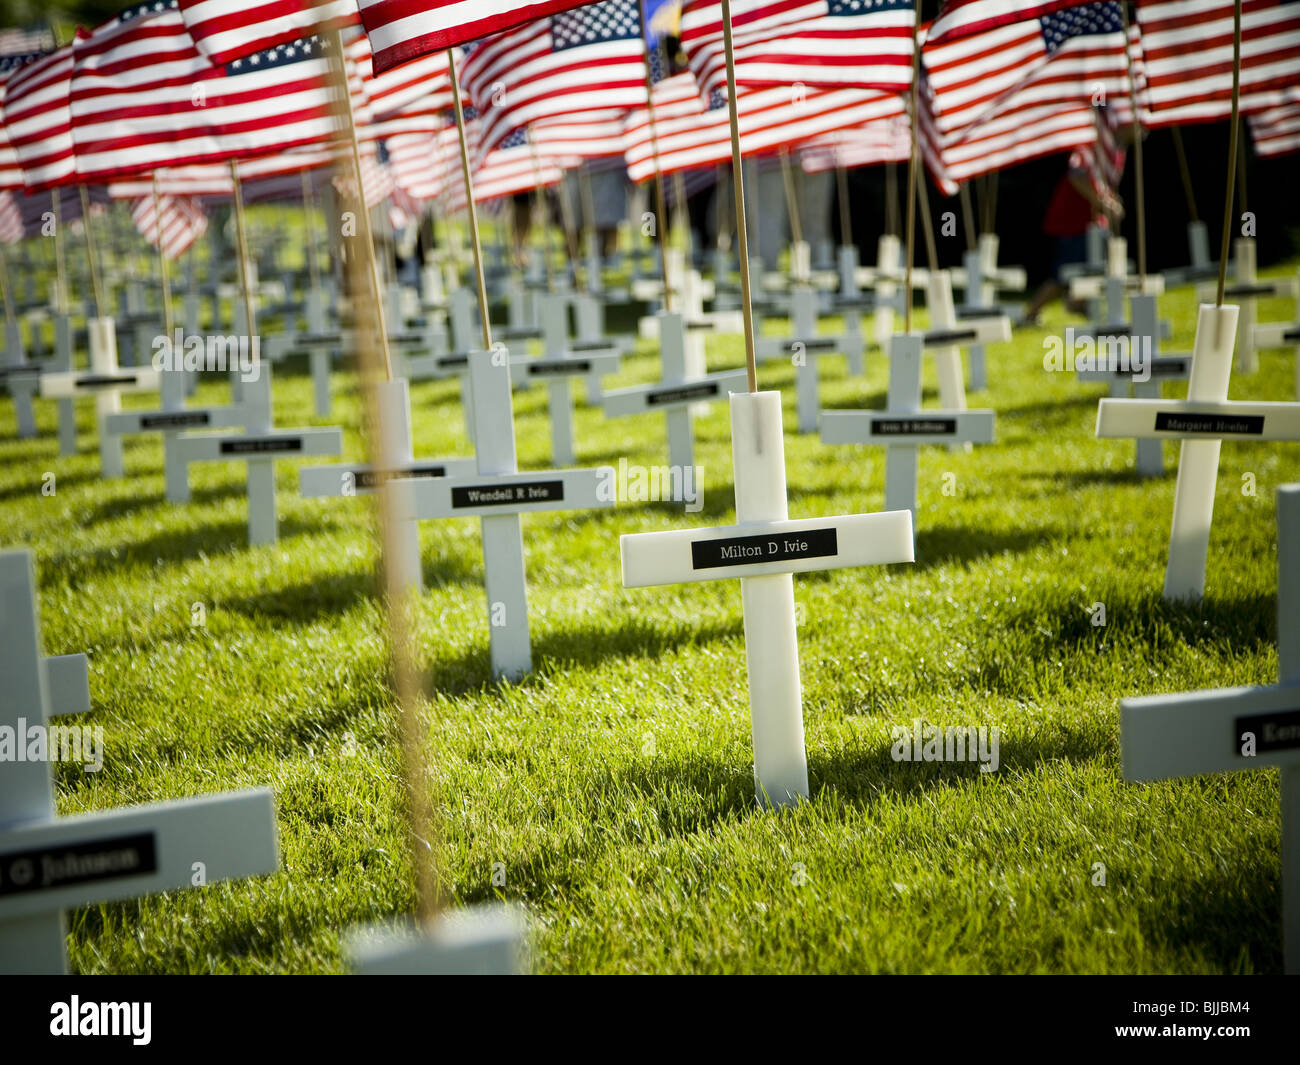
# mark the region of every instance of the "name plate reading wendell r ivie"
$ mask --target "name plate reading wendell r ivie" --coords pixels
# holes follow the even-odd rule
[[[871,423],[871,436],[944,435],[956,434],[957,429],[956,418],[895,418],[893,419],[874,419]]]
[[[279,452],[300,452],[303,447],[302,437],[267,437],[265,438],[235,438],[221,441],[219,452],[224,455],[234,455]]]
[[[1203,433],[1214,435],[1262,435],[1265,421],[1263,416],[1240,416],[1204,413],[1158,412],[1155,421],[1155,431]]]
[[[1300,709],[1287,711],[1271,712],[1239,717],[1235,719],[1234,749],[1240,752],[1246,733],[1252,734],[1255,739],[1255,750],[1260,753],[1275,751],[1300,749]]]
[[[559,480],[546,481],[520,482],[512,484],[498,485],[457,486],[452,488],[452,508],[463,508],[564,501],[564,483]]]
[[[716,382],[653,391],[646,394],[646,404],[650,407],[686,401],[716,397],[719,393],[720,384]]]
[[[158,871],[154,833],[146,832],[102,839],[86,843],[61,845],[0,854],[0,897],[56,889],[78,884],[143,875]]]
[[[797,559],[836,556],[838,552],[836,529],[832,527],[785,534],[748,536],[695,541],[691,543],[692,567],[696,570],[748,565]]]

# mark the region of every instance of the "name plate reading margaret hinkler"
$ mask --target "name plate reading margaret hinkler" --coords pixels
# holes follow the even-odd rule
[[[138,379],[136,375],[90,375],[76,378],[75,385],[78,389],[95,389],[119,387],[137,384]]]
[[[933,418],[910,417],[904,418],[873,419],[871,423],[871,435],[893,437],[923,435],[927,436],[956,434],[957,430],[957,422],[955,418]]]
[[[1267,752],[1300,749],[1300,709],[1236,717],[1235,721],[1234,750],[1240,752],[1248,734],[1253,735],[1256,752]]]
[[[223,455],[239,455],[290,452],[301,452],[303,448],[303,439],[297,436],[278,436],[274,437],[236,438],[220,441],[219,453]]]
[[[795,533],[698,540],[691,543],[692,566],[696,570],[777,562],[798,559],[833,557],[839,553],[836,528],[802,530]]]
[[[565,376],[573,374],[584,374],[590,372],[592,365],[590,361],[585,359],[557,359],[553,360],[535,360],[527,364],[528,373],[532,376],[540,377],[549,376]]]
[[[452,487],[452,508],[458,509],[489,506],[508,506],[518,504],[564,501],[564,483],[560,480],[549,480],[495,485],[489,484]]]
[[[84,843],[65,844],[0,854],[0,896],[59,889],[78,884],[144,875],[158,871],[154,833],[145,832],[106,838]]]
[[[717,381],[699,384],[656,390],[647,393],[645,400],[647,406],[652,407],[676,403],[712,398],[719,395],[720,385]]]
[[[1157,412],[1155,422],[1155,430],[1188,433],[1202,433],[1213,436],[1234,435],[1263,435],[1265,420],[1263,416],[1233,415],[1201,413]]]
[[[211,414],[206,411],[185,411],[172,413],[145,414],[140,416],[139,425],[142,430],[179,429],[207,426],[211,423]]]

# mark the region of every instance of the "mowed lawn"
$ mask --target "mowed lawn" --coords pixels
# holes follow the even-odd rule
[[[727,408],[717,404],[696,430],[706,496],[699,514],[665,502],[524,518],[535,672],[518,686],[491,682],[477,521],[424,523],[419,655],[427,674],[429,745],[447,891],[458,905],[505,898],[527,909],[535,972],[1275,972],[1280,970],[1278,774],[1267,771],[1136,786],[1120,779],[1118,705],[1123,696],[1276,681],[1276,486],[1300,479],[1300,445],[1225,444],[1203,604],[1171,608],[1161,598],[1178,449],[1167,445],[1165,478],[1138,480],[1132,442],[1094,439],[1099,388],[1042,369],[1044,331],[1027,331],[989,350],[991,388],[969,402],[997,410],[996,444],[964,453],[929,447],[922,453],[916,563],[796,577],[811,801],[783,814],[761,813],[754,801],[740,593],[735,581],[623,591],[619,576],[619,535],[734,521]],[[46,654],[89,653],[94,714],[107,739],[102,772],[58,767],[58,805],[63,814],[263,785],[274,789],[282,860],[279,874],[71,913],[70,959],[78,972],[341,972],[341,932],[413,908],[370,503],[364,499],[302,500],[294,464],[277,465],[282,540],[276,548],[248,548],[242,465],[195,466],[191,505],[164,502],[161,445],[153,436],[128,440],[124,481],[100,481],[90,404],[79,410],[81,455],[59,458],[54,404],[39,404],[40,439],[17,441],[11,404],[0,399],[0,544],[35,550]],[[794,369],[779,362],[760,366],[760,386],[783,391],[791,517],[878,511],[883,505],[883,450],[828,446],[794,431]],[[913,723],[999,728],[1000,767],[892,761],[890,728]],[[583,404],[576,418],[581,463],[666,463],[662,417],[609,420]],[[355,374],[337,373],[335,418],[313,419],[306,367],[290,362],[274,378],[279,425],[342,424],[348,458],[362,457]],[[417,456],[469,455],[455,383],[419,383],[412,387]],[[850,378],[842,358],[823,361],[824,407],[884,406],[887,362],[871,351],[866,380]],[[521,468],[549,464],[544,388],[515,395]],[[1233,378],[1231,398],[1294,399],[1293,354],[1270,352],[1254,376]],[[1161,301],[1175,329],[1166,351],[1190,350],[1195,296],[1179,288]],[[611,385],[655,379],[655,352],[643,343]],[[741,365],[739,338],[710,340],[710,369]],[[226,383],[210,377],[195,402],[225,403]],[[1292,306],[1265,302],[1261,319],[1290,318]],[[937,405],[933,365],[926,360],[926,405]],[[1057,333],[1070,321],[1058,307],[1045,321]],[[41,495],[44,473],[56,474],[56,494]],[[1088,614],[1104,603],[1104,628]]]

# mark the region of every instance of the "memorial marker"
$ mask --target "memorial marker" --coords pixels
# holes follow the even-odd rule
[[[9,974],[46,974],[66,971],[66,929],[62,910],[191,887],[201,867],[203,883],[273,873],[279,868],[272,794],[264,788],[64,817],[57,816],[53,774],[48,760],[6,762],[0,778],[0,971]],[[39,617],[31,554],[24,550],[0,552],[0,685],[7,695],[0,707],[0,724],[12,729],[33,723],[47,726],[53,713],[87,710],[89,693],[84,657],[42,658]]]
[[[762,805],[785,806],[809,795],[792,573],[913,561],[912,520],[907,511],[796,520],[788,517],[780,396],[779,392],[736,392],[730,399],[737,525],[628,535],[620,537],[624,587],[641,587],[735,578],[741,581],[757,799]]]
[[[342,434],[339,428],[276,429],[273,425],[270,365],[260,361],[255,377],[244,385],[242,406],[245,431],[242,435],[215,433],[186,434],[178,438],[176,446],[180,461],[184,465],[197,462],[245,462],[247,469],[247,482],[249,543],[254,546],[272,544],[278,540],[274,462],[278,460],[342,454]]]
[[[1278,766],[1281,786],[1281,884],[1284,969],[1288,974],[1300,974],[1300,484],[1280,487],[1277,502],[1279,683],[1271,687],[1244,687],[1124,699],[1120,708],[1122,771],[1126,780],[1138,782]]]
[[[821,440],[827,444],[885,444],[885,510],[889,512],[904,510],[914,517],[917,510],[919,447],[926,444],[991,443],[994,438],[995,413],[991,410],[948,409],[922,410],[922,352],[926,340],[920,334],[897,334],[890,339],[888,405],[886,411],[822,411]],[[973,333],[972,339],[980,335],[978,330],[968,331]]]
[[[1300,293],[1300,284],[1295,277],[1261,281],[1257,277],[1256,243],[1253,238],[1242,237],[1235,240],[1233,247],[1233,283],[1227,285],[1223,294],[1223,299],[1231,299],[1240,307],[1237,341],[1237,368],[1244,373],[1254,373],[1259,366],[1254,332],[1258,314],[1257,301],[1264,298],[1296,299]],[[1198,287],[1198,298],[1205,300],[1214,299],[1217,290],[1211,284]]]
[[[1295,360],[1294,365],[1296,398],[1300,401],[1300,322],[1295,323],[1270,323],[1254,326],[1253,337],[1256,349],[1279,349],[1290,348]]]

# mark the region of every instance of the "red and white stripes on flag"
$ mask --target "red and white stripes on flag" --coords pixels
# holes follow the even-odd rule
[[[630,112],[625,123],[624,154],[630,178],[638,183],[655,176],[655,160],[652,145],[657,138],[660,168],[664,174],[724,163],[731,160],[729,117],[723,92],[712,93],[707,108],[700,97],[693,73],[685,72],[655,85],[655,138],[651,137],[648,107],[642,106]],[[808,90],[792,100],[790,86],[777,88],[738,90],[737,105],[742,155],[770,154],[840,130],[905,116],[904,99],[899,94],[856,89]]]
[[[928,28],[927,39],[932,43],[985,31],[1017,22],[1033,19],[1068,7],[1081,5],[1089,0],[946,0],[939,14]]]
[[[297,190],[301,172],[336,166],[345,153],[340,148],[311,147],[290,150],[279,154],[243,160],[237,165],[244,194],[249,201],[257,197],[257,186],[270,184],[284,178],[291,179],[287,187]],[[200,197],[223,201],[233,198],[233,185],[228,163],[211,163],[155,170],[160,193],[181,197]],[[136,176],[112,182],[107,188],[112,199],[134,199],[152,194],[153,183],[150,177]]]
[[[854,128],[840,130],[811,139],[800,149],[800,164],[805,173],[818,173],[836,169],[849,169],[889,162],[905,162],[910,158],[910,124],[903,115],[893,118],[869,122]]]
[[[381,73],[410,60],[544,19],[548,16],[580,6],[586,0],[538,0],[531,2],[516,0],[360,0],[361,18],[375,53],[375,71]]]
[[[441,115],[453,105],[447,57],[443,52],[420,58],[378,75],[374,73],[370,41],[363,34],[345,47],[360,83],[366,104],[366,119],[358,124],[358,135],[363,139],[382,139],[396,134],[422,132],[432,133],[445,125]]]
[[[604,0],[595,4],[558,14],[479,43],[459,67],[464,85],[481,122],[480,152],[486,153],[502,145],[511,134],[543,120],[579,116],[588,112],[639,106],[645,102],[645,69],[637,0]]]
[[[442,158],[437,134],[405,133],[392,136],[385,141],[389,157],[389,167],[395,186],[418,202],[434,201],[443,195],[447,181],[446,164]],[[455,152],[458,161],[458,146],[448,148]]]
[[[76,43],[71,83],[71,112],[77,178],[86,182],[104,182],[123,175],[160,168],[268,154],[299,145],[324,142],[340,134],[332,109],[326,44],[318,38],[305,38],[217,66],[204,57],[192,42],[173,0],[156,0],[131,7]]]
[[[380,161],[374,143],[367,143],[360,146],[360,168],[366,208],[372,208],[390,196],[394,188],[394,182],[387,166]],[[333,180],[335,188],[349,201],[356,202],[356,183],[353,166],[345,164]]]
[[[732,5],[733,37],[737,83],[739,87],[814,86],[825,88],[862,88],[901,92],[910,87],[916,0],[736,0]],[[689,0],[682,10],[681,42],[703,91],[710,92],[726,87],[721,8],[717,0]]]
[[[354,25],[360,20],[356,0],[233,0],[180,0],[180,11],[187,29],[200,51],[214,64],[221,65],[322,31],[328,28]]]
[[[1217,120],[1230,114],[1233,60],[1234,6],[1231,0],[1138,0],[1137,11],[1149,86],[1150,126]],[[1276,106],[1281,101],[1278,91],[1300,83],[1300,4],[1292,0],[1243,0],[1240,93],[1243,112]]]
[[[69,100],[69,88],[73,65],[73,46],[71,42],[13,72],[7,81],[3,103],[5,132],[22,170],[24,188],[32,192],[47,189],[73,181],[76,177]]]
[[[1054,110],[1065,112],[1082,103],[1105,102],[1127,95],[1129,87],[1122,14],[1117,0],[1102,0],[936,44],[928,41],[922,46],[925,103],[932,115],[934,128],[947,139],[983,121],[995,121],[1017,110],[1041,109],[1048,118]]]
[[[1253,113],[1247,118],[1257,154],[1267,157],[1285,155],[1300,150],[1300,91],[1293,89],[1282,93],[1282,102]]]
[[[23,174],[15,151],[9,141],[8,133],[5,122],[0,119],[0,189],[20,189],[24,187]],[[9,80],[15,71],[37,59],[40,55],[0,56],[0,116],[3,116],[3,101]]]
[[[161,243],[161,251],[170,261],[178,258],[207,230],[207,217],[200,204],[192,198],[160,194],[157,199],[152,194],[135,199],[131,207],[132,220],[136,228],[148,243],[156,247]]]
[[[24,237],[24,227],[22,213],[18,206],[14,193],[8,189],[0,190],[0,242],[13,245],[19,242]]]

